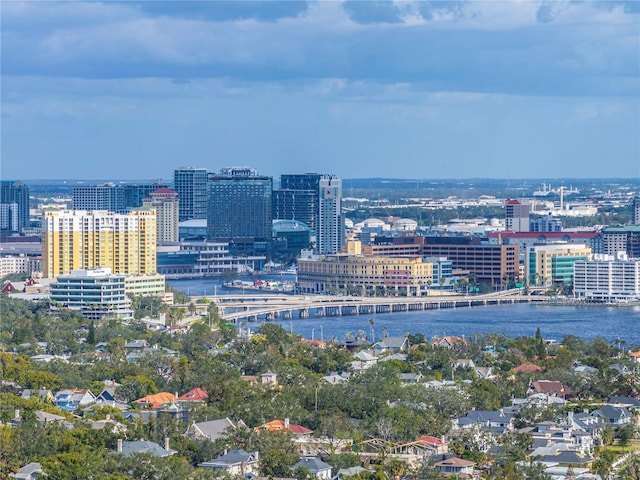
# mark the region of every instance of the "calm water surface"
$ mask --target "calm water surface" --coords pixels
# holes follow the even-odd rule
[[[549,306],[526,304],[498,305],[398,313],[285,320],[272,322],[306,338],[325,339],[335,338],[343,340],[347,332],[356,333],[361,330],[370,335],[370,319],[374,320],[374,333],[376,338],[381,338],[384,327],[390,336],[422,333],[428,338],[438,335],[464,335],[468,337],[489,333],[502,333],[510,337],[533,336],[539,327],[544,338],[560,341],[566,335],[576,335],[587,340],[600,336],[614,343],[619,339],[624,340],[627,346],[640,345],[640,307]],[[192,295],[214,295],[214,286],[217,294],[231,294],[231,291],[223,289],[219,281],[198,279],[170,281],[171,286]],[[248,323],[249,327],[259,328],[260,323]],[[235,295],[243,292],[233,289]]]

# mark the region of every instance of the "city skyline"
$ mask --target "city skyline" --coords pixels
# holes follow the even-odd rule
[[[640,4],[633,2],[346,2],[2,2],[2,179],[76,178],[168,179],[179,166],[202,167],[212,172],[231,165],[251,165],[263,175],[275,177],[284,172],[330,172],[342,178],[640,178]]]

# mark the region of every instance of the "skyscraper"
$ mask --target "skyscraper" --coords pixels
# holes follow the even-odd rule
[[[316,253],[323,254],[336,253],[340,251],[344,242],[344,221],[341,213],[342,193],[342,187],[341,180],[333,176],[315,173],[287,174],[281,176],[280,189],[273,192],[273,219],[295,220],[305,223],[311,230],[316,239],[315,248]]]
[[[153,207],[142,207],[125,214],[103,211],[49,211],[44,213],[42,223],[42,238],[43,272],[45,277],[52,278],[77,270],[107,267],[117,274],[152,274],[156,272],[156,213]]]
[[[0,228],[7,231],[19,232],[30,226],[29,215],[29,187],[20,181],[2,181],[0,184],[0,203],[3,214],[2,216],[4,220]]]
[[[268,249],[272,235],[272,178],[258,175],[257,170],[249,167],[230,167],[221,170],[220,174],[210,176],[208,184],[208,195],[207,238],[212,241],[231,241],[236,249],[254,253]]]
[[[638,197],[635,197],[632,204],[633,210],[633,221],[635,225],[640,225],[640,196],[636,196]]]
[[[165,242],[179,242],[179,202],[176,191],[164,187],[150,193],[149,197],[143,199],[144,206],[151,206],[156,209],[157,241],[159,244]]]
[[[156,182],[147,184],[131,184],[117,185],[113,183],[106,183],[98,185],[84,186],[76,186],[73,190],[73,208],[77,210],[105,210],[117,213],[128,213],[132,208],[137,208],[143,205],[143,199],[149,196],[151,192],[167,186],[160,183]]]
[[[177,192],[179,201],[179,221],[193,219],[207,219],[207,180],[208,174],[206,168],[184,167],[174,170],[174,190]]]

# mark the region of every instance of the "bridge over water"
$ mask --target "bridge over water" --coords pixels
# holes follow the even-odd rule
[[[525,296],[520,289],[482,295],[468,296],[459,295],[412,297],[361,297],[272,295],[236,297],[220,297],[215,300],[219,313],[224,320],[234,323],[247,321],[252,322],[265,320],[324,317],[334,317],[350,315],[368,315],[384,313],[404,312],[491,305],[537,302],[548,302],[550,298],[542,296]]]

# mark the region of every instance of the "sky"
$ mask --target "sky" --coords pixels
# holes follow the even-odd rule
[[[214,173],[227,166],[252,166],[265,175],[312,172],[331,173],[343,178],[640,178],[640,1],[605,1],[274,1],[138,1],[73,2],[4,0],[0,3],[1,77],[1,179],[172,179],[174,169],[184,166],[203,167]]]

